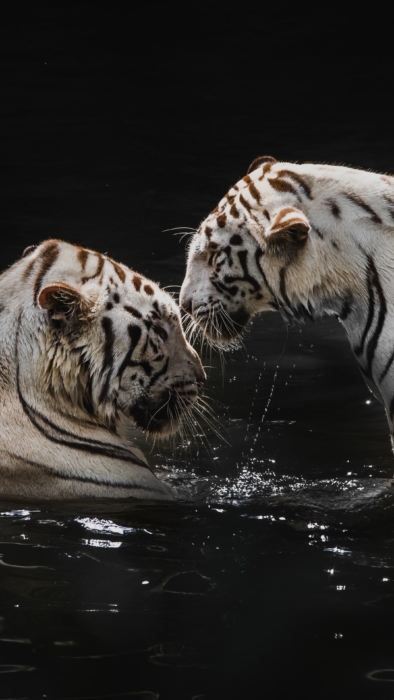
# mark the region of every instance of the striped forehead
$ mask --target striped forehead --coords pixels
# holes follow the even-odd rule
[[[266,163],[244,177],[235,184],[220,201],[218,205],[204,222],[204,226],[214,229],[216,227],[234,230],[247,225],[252,221],[264,228],[270,218],[270,210],[291,203],[294,199],[301,201],[302,196],[312,200],[310,184],[305,176],[286,168],[286,164],[278,164]]]
[[[87,293],[92,292],[98,293],[100,297],[107,297],[109,301],[117,303],[121,300],[132,299],[144,312],[150,310],[154,305],[158,305],[162,313],[171,314],[177,313],[177,308],[171,297],[153,282],[122,264],[118,263],[109,257],[100,253],[59,241],[52,240],[38,247],[34,252],[24,272],[25,278],[31,275],[34,282],[34,294],[35,298],[43,284],[54,282],[65,281],[78,287],[82,286]]]
[[[191,251],[194,250],[203,252],[209,246],[212,248],[216,246],[223,247],[230,245],[237,245],[246,244],[249,239],[250,232],[244,218],[242,222],[238,220],[234,222],[228,217],[218,208],[219,211],[212,212],[202,224],[192,244]]]
[[[310,179],[308,173],[300,173],[293,170],[291,164],[277,163],[266,163],[237,182],[226,194],[200,227],[200,241],[195,250],[200,251],[207,247],[208,242],[215,242],[219,245],[226,245],[225,235],[230,236],[237,235],[245,238],[245,244],[249,239],[249,233],[260,241],[262,232],[269,226],[272,219],[281,208],[288,206],[299,206],[303,200],[307,202],[313,198]]]

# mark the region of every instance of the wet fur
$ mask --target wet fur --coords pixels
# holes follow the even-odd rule
[[[126,439],[125,426],[128,422],[154,434],[165,435],[177,431],[181,417],[193,408],[204,374],[199,359],[184,337],[177,306],[171,297],[154,283],[104,255],[57,240],[51,240],[31,249],[0,277],[0,493],[5,495],[46,498],[101,497],[128,497],[154,499],[173,499],[172,490],[154,475],[141,452]],[[162,409],[166,397],[184,395],[178,415]],[[154,420],[154,414],[161,411],[161,421]]]

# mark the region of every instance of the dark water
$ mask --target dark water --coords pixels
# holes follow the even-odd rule
[[[144,444],[152,462],[178,491],[180,501],[174,505],[124,501],[98,501],[63,503],[1,502],[0,513],[0,698],[20,700],[130,697],[139,700],[190,700],[348,696],[385,700],[394,694],[394,466],[383,409],[366,390],[339,325],[331,319],[288,330],[274,313],[255,320],[246,336],[243,349],[225,356],[224,370],[216,353],[203,359],[210,367],[207,395],[222,427],[223,441],[205,425],[194,443]],[[182,284],[185,242],[163,230],[177,226],[196,226],[255,156],[265,152],[287,159],[345,162],[386,171],[393,170],[391,109],[385,92],[393,62],[382,46],[373,54],[373,31],[354,35],[343,19],[314,17],[295,26],[293,17],[227,17],[227,25],[202,4],[199,15],[184,18],[183,30],[164,13],[153,20],[151,5],[142,19],[120,11],[92,13],[87,7],[33,11],[3,26],[1,86],[4,105],[2,116],[2,266],[10,265],[27,245],[54,236],[102,250],[169,286]],[[310,55],[319,69],[320,81],[311,79]],[[133,45],[137,36],[143,37],[143,48]]]

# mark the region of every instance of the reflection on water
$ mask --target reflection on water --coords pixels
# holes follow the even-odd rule
[[[264,484],[229,478],[210,490],[208,504],[200,494],[176,504],[133,503],[129,501],[70,502],[51,506],[43,503],[21,509],[10,503],[1,504],[1,665],[3,697],[98,698],[110,697],[165,698],[249,697],[263,669],[266,688],[275,688],[285,659],[292,686],[312,693],[317,679],[323,677],[330,693],[340,683],[344,691],[356,688],[360,696],[369,698],[368,683],[392,681],[390,661],[394,604],[392,492],[383,479],[310,481],[297,484],[289,478],[281,483],[272,472],[261,475]]]

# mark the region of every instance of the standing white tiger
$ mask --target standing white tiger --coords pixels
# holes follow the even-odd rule
[[[187,271],[181,292],[181,305],[198,323],[212,341],[224,345],[236,338],[253,314],[267,310],[279,310],[287,319],[309,317],[325,313],[337,315],[343,324],[360,367],[368,386],[385,406],[392,436],[394,408],[394,178],[351,168],[325,165],[281,163],[269,156],[255,159],[244,178],[232,187],[216,208],[201,225],[190,244]]]
[[[153,474],[141,452],[122,436],[122,423],[127,420],[153,434],[168,434],[175,431],[186,414],[191,411],[205,376],[199,358],[184,337],[176,304],[169,295],[152,282],[104,255],[57,240],[50,240],[35,248],[27,249],[23,258],[0,276],[0,494],[55,498],[100,496],[160,499],[174,497],[171,489]]]

